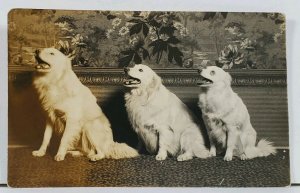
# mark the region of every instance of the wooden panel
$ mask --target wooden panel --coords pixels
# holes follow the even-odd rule
[[[281,87],[235,87],[233,88],[243,100],[247,107],[250,115],[253,126],[256,130],[258,134],[258,138],[266,138],[274,142],[276,146],[288,146],[288,117],[287,98],[286,89]],[[199,117],[202,115],[197,105],[198,101],[199,87],[167,87],[174,93],[192,109],[195,114]],[[118,100],[123,101],[123,97],[122,93],[125,91],[123,87],[116,86],[104,87],[100,88],[96,86],[90,86],[93,93],[98,96],[99,104],[106,107],[110,100],[111,95],[114,95],[120,97]],[[126,118],[126,116],[122,118]]]
[[[288,147],[288,116],[287,101],[286,78],[286,71],[249,71],[248,73],[244,71],[238,72],[231,72],[233,79],[233,88],[240,96],[247,106],[251,117],[252,123],[258,134],[258,138],[267,138],[278,146]],[[44,120],[44,115],[40,108],[34,91],[31,85],[31,73],[26,70],[11,68],[9,75],[9,145],[36,145],[40,143],[42,139]],[[137,141],[135,133],[131,129],[124,106],[124,101],[123,97],[125,89],[122,85],[122,79],[123,75],[120,69],[110,69],[105,72],[102,68],[98,71],[94,70],[85,69],[76,71],[82,82],[90,88],[98,100],[99,104],[111,122],[114,133],[114,136],[117,141],[123,141],[135,146]],[[186,103],[197,116],[201,118],[201,112],[197,105],[198,99],[199,88],[194,85],[197,80],[197,74],[192,70],[171,70],[160,70],[156,71],[163,77],[163,80],[167,87]]]

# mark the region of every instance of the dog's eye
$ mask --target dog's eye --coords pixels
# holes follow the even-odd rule
[[[214,76],[212,75],[215,75],[215,71],[211,71],[210,74],[210,75]]]
[[[143,72],[143,69],[139,69],[140,72]]]
[[[52,53],[51,51],[50,55],[54,55],[53,51]]]

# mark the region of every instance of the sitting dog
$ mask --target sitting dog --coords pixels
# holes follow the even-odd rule
[[[130,158],[138,155],[136,150],[124,144],[114,142],[112,132],[109,121],[104,114],[96,102],[96,98],[88,88],[83,85],[72,70],[71,63],[71,59],[56,49],[52,48],[46,48],[41,50],[37,50],[36,55],[37,65],[35,66],[36,70],[34,78],[34,85],[37,91],[42,107],[47,114],[46,127],[42,144],[38,150],[32,152],[33,156],[40,157],[45,155],[47,147],[50,141],[53,131],[62,134],[59,148],[55,158],[56,162],[64,160],[66,153],[69,152],[76,155],[86,154],[89,159],[93,161],[105,158],[111,158],[115,159],[124,158]],[[82,151],[71,151],[78,148]]]
[[[198,83],[201,89],[199,96],[199,107],[201,107],[203,119],[206,125],[210,141],[210,152],[211,156],[216,156],[216,144],[220,144],[226,151],[224,160],[228,161],[232,160],[233,155],[239,156],[242,160],[255,158],[256,157],[266,156],[277,153],[271,142],[264,139],[260,140],[256,147],[256,132],[252,126],[250,121],[250,117],[247,109],[241,98],[231,89],[231,76],[221,68],[214,66],[210,66],[199,71],[201,79]]]
[[[204,143],[204,140],[199,127],[195,122],[194,117],[187,107],[177,96],[172,93],[162,84],[161,79],[152,69],[145,65],[140,64],[130,68],[126,67],[124,70],[128,77],[124,82],[125,86],[130,88],[130,92],[125,94],[126,107],[130,121],[134,130],[145,145],[148,152],[152,154],[157,153],[156,160],[164,160],[167,158],[168,154],[173,156],[178,155],[177,160],[182,161],[188,160],[194,157],[205,158],[209,157],[209,152]]]

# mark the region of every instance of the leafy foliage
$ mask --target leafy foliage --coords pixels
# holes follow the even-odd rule
[[[146,47],[140,46],[134,46],[134,49],[130,48],[127,50],[120,53],[124,55],[119,61],[119,66],[127,66],[132,62],[136,63],[140,63],[147,58],[147,59],[151,60],[150,54],[147,48],[152,50],[151,55],[155,57],[155,63],[159,64],[164,54],[168,56],[168,62],[174,62],[178,65],[182,66],[182,60],[183,54],[180,50],[176,45],[181,41],[175,36],[175,32],[177,29],[174,25],[177,20],[177,23],[180,19],[173,13],[167,12],[151,12],[145,15],[141,15],[141,12],[133,14],[132,19],[126,21],[133,24],[129,30],[129,35],[132,36],[137,35],[140,39],[143,38],[143,46],[145,41],[149,43]],[[142,51],[142,58],[139,54],[138,51]]]
[[[125,56],[119,59],[119,65],[122,66],[128,66],[133,60],[134,64],[138,64],[142,63],[142,61],[148,58],[149,60],[150,58],[150,56],[148,50],[143,47],[144,43],[142,40],[138,40],[140,41],[132,48],[126,49],[128,50],[121,51],[121,54]]]
[[[285,56],[285,20],[283,15],[278,13],[238,13],[216,12],[142,12],[138,11],[130,12],[96,11],[35,10],[27,10],[22,9],[11,11],[9,15],[9,64],[29,64],[33,56],[34,49],[44,47],[57,46],[64,54],[74,54],[73,65],[84,66],[113,67],[123,67],[131,64],[142,63],[155,67],[173,67],[197,68],[204,65],[217,65],[224,68],[239,68],[243,69],[256,68],[265,69],[286,67]]]

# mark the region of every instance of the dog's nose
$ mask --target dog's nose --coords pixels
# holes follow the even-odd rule
[[[130,68],[128,67],[124,67],[124,72],[126,73],[130,71]]]
[[[131,62],[127,67],[131,67],[131,68],[135,66],[135,65],[136,64]]]
[[[40,49],[36,49],[35,51],[35,55],[38,56],[40,52]]]
[[[206,70],[206,66],[200,66],[198,69],[198,73],[200,74],[205,68]]]

